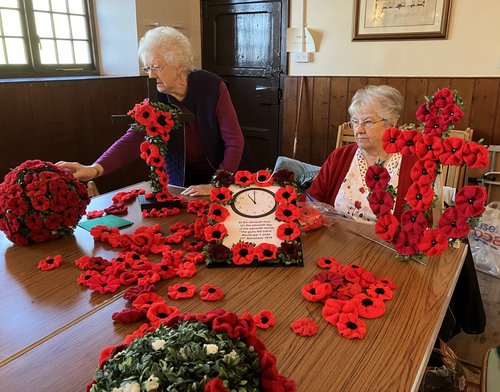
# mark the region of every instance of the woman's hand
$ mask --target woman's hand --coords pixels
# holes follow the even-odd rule
[[[181,195],[188,196],[206,196],[210,194],[211,190],[214,187],[210,184],[201,184],[199,185],[192,185],[185,189],[181,194]]]
[[[87,166],[81,164],[77,162],[72,162],[58,161],[56,165],[71,172],[76,179],[83,181],[89,181],[94,179],[100,176],[104,171],[101,165],[97,164]]]

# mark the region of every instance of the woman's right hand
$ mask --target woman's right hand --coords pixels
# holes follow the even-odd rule
[[[89,181],[94,179],[101,174],[100,168],[96,164],[87,166],[81,164],[77,162],[73,162],[59,161],[56,165],[71,172],[76,179],[83,181]]]

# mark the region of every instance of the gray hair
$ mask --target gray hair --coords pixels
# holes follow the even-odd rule
[[[377,86],[373,85],[369,85],[364,88],[358,90],[353,97],[348,110],[351,117],[356,115],[359,110],[366,110],[367,108],[376,113],[382,118],[386,120],[393,126],[396,124],[400,117],[403,109],[404,100],[400,92],[396,89],[387,85],[381,85]]]
[[[147,31],[140,41],[139,46],[138,53],[142,63],[144,64],[145,56],[154,50],[158,50],[162,53],[167,64],[177,66],[184,66],[189,72],[193,67],[193,55],[190,41],[186,36],[174,28],[167,26],[161,26]]]

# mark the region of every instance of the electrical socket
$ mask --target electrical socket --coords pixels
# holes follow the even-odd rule
[[[292,52],[292,61],[296,63],[307,63],[310,61],[309,52]]]

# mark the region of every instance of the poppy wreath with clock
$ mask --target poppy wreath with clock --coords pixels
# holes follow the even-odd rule
[[[208,243],[204,249],[207,265],[211,267],[234,266],[303,266],[303,261],[300,237],[301,231],[298,222],[301,210],[295,205],[298,195],[296,186],[293,180],[293,174],[285,170],[273,174],[267,170],[261,170],[255,173],[247,171],[239,171],[234,174],[219,170],[212,180],[214,186],[210,195],[211,202],[207,214],[207,225],[204,230],[204,238]]]

